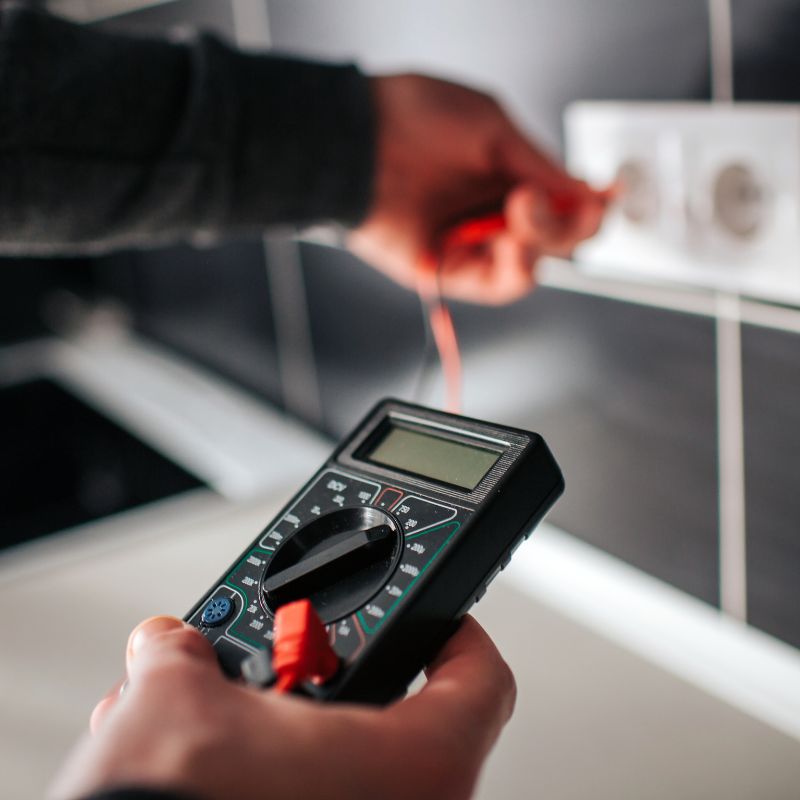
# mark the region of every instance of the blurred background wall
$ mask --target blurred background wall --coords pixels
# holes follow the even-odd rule
[[[341,250],[271,231],[262,239],[185,244],[88,259],[0,259],[0,590],[38,622],[15,631],[2,657],[4,768],[24,786],[40,786],[84,724],[86,710],[122,667],[115,659],[129,625],[147,613],[181,612],[232,550],[239,548],[373,402],[387,394],[437,404],[442,396],[435,365],[425,363],[425,335],[419,300]],[[736,298],[703,286],[622,278],[565,262],[549,262],[540,270],[541,284],[530,297],[503,309],[453,305],[465,359],[465,413],[542,432],[560,459],[569,488],[550,517],[574,548],[575,537],[681,592],[664,591],[666,605],[703,617],[708,625],[769,654],[787,652],[755,629],[800,648],[800,502],[795,475],[800,443],[800,311],[793,299]],[[357,60],[368,71],[425,70],[495,92],[524,128],[558,156],[566,154],[561,115],[574,100],[685,102],[721,99],[710,65],[729,44],[734,99],[791,103],[800,100],[800,10],[793,0],[407,0],[391,3],[362,0],[52,0],[44,5],[82,21],[132,33],[165,35],[177,27],[205,28],[246,46],[265,46],[322,59]],[[551,796],[794,797],[796,741],[706,693],[727,699],[728,664],[694,664],[711,679],[692,686],[668,658],[648,663],[615,644],[612,628],[590,631],[517,591],[530,576],[521,570],[513,583],[494,587],[477,610],[513,664],[519,665],[520,708],[489,769],[483,797],[526,796],[531,773]],[[553,533],[544,532],[527,547],[533,562],[552,554]],[[788,670],[754,675],[754,685],[782,674],[781,696],[797,696]],[[782,717],[796,733],[796,708],[771,708],[767,723]],[[635,584],[642,575],[608,559],[611,585],[621,573]],[[716,608],[752,627],[720,626]],[[46,536],[96,519],[80,535]],[[71,627],[83,631],[95,657],[88,659]],[[718,17],[730,10],[730,39]],[[58,641],[63,661],[53,662],[52,641]],[[646,629],[647,618],[621,613]],[[62,601],[54,605],[41,582]]]
[[[569,489],[551,518],[563,529],[714,606],[721,604],[717,339],[720,324],[709,302],[696,311],[667,292],[657,301],[638,302],[612,282],[547,281],[530,297],[507,308],[454,307],[465,351],[465,412],[542,432],[564,465]],[[344,433],[376,399],[386,395],[414,397],[422,362],[424,329],[417,299],[342,251],[278,237],[201,247],[184,244],[81,261],[4,260],[0,272],[0,341],[17,342],[63,329],[75,304],[113,303],[137,333],[211,370],[334,439]],[[523,127],[557,154],[563,150],[561,116],[567,104],[578,99],[651,100],[710,100],[710,6],[698,0],[493,0],[411,0],[392,4],[358,0],[268,0],[265,33],[274,48],[312,57],[358,61],[368,71],[423,70],[485,88],[505,102]],[[794,399],[800,385],[799,312],[765,305],[762,324],[741,324],[746,531],[746,599],[728,610],[787,642],[800,646],[800,544],[795,464],[800,447],[800,407]],[[791,0],[732,0],[734,95],[736,99],[797,101],[800,72],[798,8]],[[133,32],[162,33],[174,26],[204,27],[251,45],[246,19],[260,3],[187,1],[155,4],[96,23]],[[58,11],[89,20],[98,14],[98,3],[66,0],[50,4]],[[436,403],[439,396],[434,374],[420,400]]]

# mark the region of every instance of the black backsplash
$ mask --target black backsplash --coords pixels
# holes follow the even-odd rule
[[[734,43],[734,94],[737,100],[778,102],[783,101],[797,101],[800,97],[800,7],[796,0],[731,0]]]
[[[748,617],[753,624],[800,647],[800,493],[798,489],[800,452],[800,335],[745,325],[742,336],[746,474]]]
[[[258,239],[225,242],[204,249],[182,244],[149,250],[120,253],[96,261],[93,269],[101,293],[118,298],[132,310],[136,327],[139,332],[210,368],[272,403],[281,406],[282,398],[271,301],[262,242]]]
[[[502,420],[541,432],[554,450],[564,470],[568,490],[550,515],[553,522],[571,533],[712,604],[719,603],[715,351],[714,323],[710,319],[629,304],[607,299],[542,288],[521,305],[529,321],[529,351],[521,350],[513,368],[509,364],[509,382],[515,392],[526,392],[532,399]],[[548,384],[544,392],[537,393],[536,383]]]

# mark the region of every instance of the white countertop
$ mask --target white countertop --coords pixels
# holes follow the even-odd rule
[[[800,775],[800,652],[725,618],[709,607],[544,524],[517,555],[475,610],[512,665],[520,687],[517,712],[487,768],[479,796],[494,799],[540,796],[549,800],[643,798],[659,800],[719,797],[734,800],[796,798]],[[328,442],[209,374],[126,334],[102,330],[74,341],[50,341],[0,351],[0,380],[13,381],[44,373],[64,383],[167,456],[200,476],[217,491],[199,490],[0,553],[0,607],[6,614],[0,657],[0,773],[6,795],[17,800],[38,797],[73,741],[84,731],[93,705],[122,675],[124,646],[131,627],[150,614],[184,615],[329,453]]]
[[[800,782],[800,743],[643,659],[536,599],[546,582],[530,571],[532,563],[556,565],[552,551],[563,535],[546,527],[519,551],[513,568],[504,573],[475,610],[508,657],[521,688],[516,717],[489,764],[480,797],[493,798],[531,797],[533,774],[549,800],[586,796],[591,788],[593,800],[623,796],[655,798],[700,797],[751,798],[756,787],[773,786],[760,797],[786,798]],[[143,618],[158,613],[184,614],[285,502],[295,486],[234,504],[208,492],[195,492],[20,548],[0,558],[0,608],[14,610],[4,634],[0,667],[0,770],[9,798],[37,798],[73,741],[84,731],[93,704],[122,675],[124,646],[130,629]],[[701,743],[705,751],[703,764],[687,763]],[[570,768],[576,758],[586,763],[584,772]],[[623,775],[629,792],[621,792]]]

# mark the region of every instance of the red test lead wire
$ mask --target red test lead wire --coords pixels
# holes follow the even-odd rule
[[[448,230],[444,235],[437,253],[430,253],[421,259],[418,275],[418,293],[427,310],[428,322],[438,353],[445,384],[445,410],[451,413],[461,413],[462,374],[462,365],[459,345],[451,313],[441,295],[440,280],[441,261],[448,250],[478,244],[485,241],[506,228],[506,221],[502,214],[497,213],[465,221]]]
[[[447,230],[442,237],[436,252],[429,253],[420,260],[417,285],[418,294],[427,309],[429,326],[437,348],[445,384],[445,410],[452,413],[461,413],[462,365],[459,345],[451,314],[441,295],[440,287],[442,263],[446,253],[450,250],[476,245],[484,242],[507,229],[507,221],[502,213],[496,212],[479,217],[468,219]],[[556,217],[567,217],[576,212],[579,202],[572,194],[551,193],[546,197],[550,213]]]
[[[309,680],[320,683],[327,682],[338,670],[340,661],[329,642],[328,633],[309,600],[299,600],[280,607],[275,616],[272,666],[277,678],[275,690],[279,692],[289,692],[297,686]]]

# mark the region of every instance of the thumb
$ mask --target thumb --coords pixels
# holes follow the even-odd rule
[[[127,679],[119,682],[95,705],[90,718],[90,729],[93,734],[100,729],[132,681],[139,683],[146,672],[150,672],[165,664],[176,664],[180,667],[191,663],[204,664],[216,668],[217,664],[214,650],[205,638],[193,628],[175,617],[167,616],[158,616],[147,619],[134,628],[129,637],[126,652]]]
[[[206,638],[197,630],[183,621],[171,616],[158,616],[147,619],[134,628],[129,637],[126,654],[126,663],[129,682],[136,683],[145,673],[168,663],[182,664],[187,665],[192,663],[218,667],[215,651]]]

